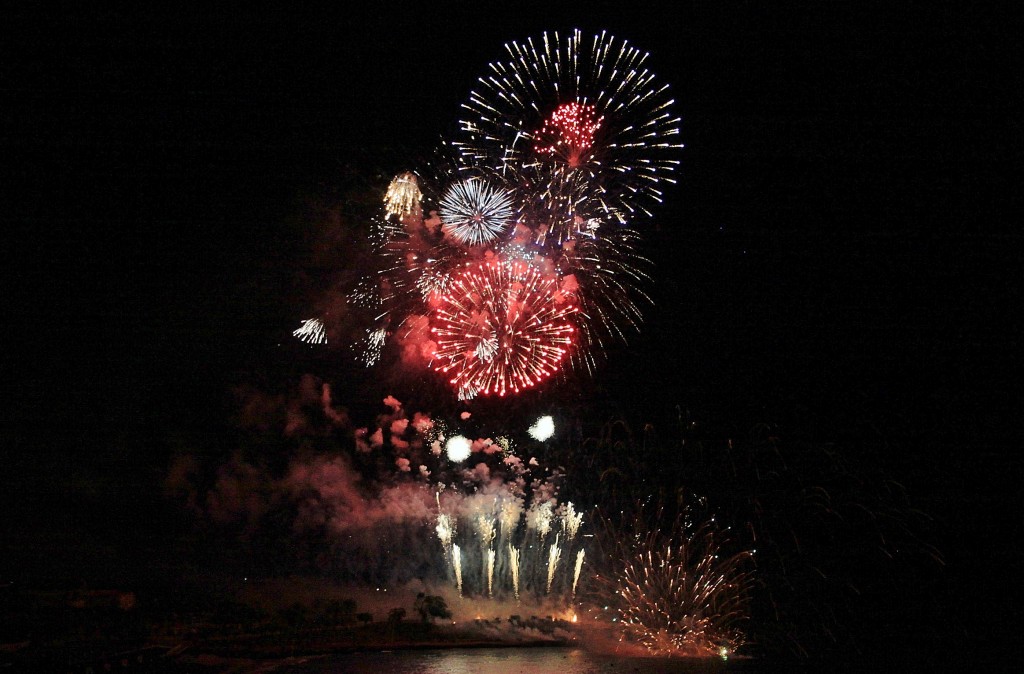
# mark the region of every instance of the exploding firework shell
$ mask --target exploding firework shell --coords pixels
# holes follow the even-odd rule
[[[322,321],[318,318],[313,318],[302,321],[302,326],[291,333],[301,341],[311,344],[323,344],[327,341],[325,328]]]
[[[474,246],[488,243],[498,238],[507,228],[513,216],[511,194],[502,188],[491,185],[480,179],[472,179],[456,182],[449,187],[441,201],[440,215],[445,233],[461,243]]]
[[[412,172],[405,172],[392,179],[384,198],[386,213],[400,218],[411,214],[415,214],[419,209],[422,196],[417,177]]]
[[[569,320],[577,309],[557,293],[557,282],[527,264],[488,262],[468,269],[454,279],[435,314],[433,331],[437,342],[434,369],[445,374],[464,397],[492,394],[502,396],[535,386],[558,370],[571,345],[574,329]]]
[[[648,54],[605,33],[585,39],[577,30],[563,40],[557,33],[506,45],[507,59],[489,64],[491,70],[463,106],[470,114],[461,123],[463,135],[458,145],[468,160],[486,165],[501,174],[516,173],[514,181],[530,185],[527,195],[541,194],[546,202],[578,211],[584,198],[596,202],[587,207],[593,212],[620,210],[625,213],[647,212],[647,203],[662,200],[661,183],[674,182],[670,175],[679,162],[676,158],[680,119],[674,115],[667,84],[661,84],[646,66]],[[572,219],[555,213],[550,226],[561,229]]]

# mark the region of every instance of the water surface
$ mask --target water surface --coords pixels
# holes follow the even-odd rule
[[[545,647],[541,648],[496,648],[371,652],[298,659],[280,663],[272,671],[290,674],[595,674],[622,672],[636,672],[646,674],[662,674],[746,672],[756,672],[756,663],[748,660],[692,660],[626,657],[593,653],[572,647]]]

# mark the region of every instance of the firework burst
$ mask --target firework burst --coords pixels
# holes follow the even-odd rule
[[[553,111],[536,136],[536,152],[541,155],[556,156],[563,160],[569,167],[576,168],[586,161],[587,154],[593,146],[595,133],[601,126],[603,118],[596,115],[594,107],[573,102],[561,105]]]
[[[511,205],[512,198],[509,192],[478,179],[469,179],[452,184],[440,202],[440,214],[444,232],[462,244],[474,246],[488,243],[498,238],[507,228],[513,216]]]
[[[387,213],[400,218],[415,213],[419,208],[422,197],[417,178],[412,172],[405,172],[395,177],[391,182],[386,193],[384,201]]]
[[[646,66],[648,54],[605,33],[588,38],[578,30],[566,37],[545,33],[540,38],[506,44],[506,59],[491,63],[489,75],[479,79],[479,86],[463,106],[469,115],[461,123],[463,138],[459,146],[469,159],[503,173],[510,169],[533,184],[534,190],[550,199],[588,184],[586,192],[607,210],[617,209],[627,213],[646,210],[645,202],[661,201],[661,183],[672,182],[671,174],[677,165],[679,118],[672,114],[673,101],[667,89]]]
[[[434,368],[445,374],[464,397],[492,394],[502,396],[535,386],[555,372],[571,346],[574,329],[568,319],[575,311],[575,306],[556,297],[556,280],[542,276],[534,267],[518,263],[510,264],[487,263],[467,270],[455,278],[435,314],[433,332],[438,343]]]
[[[642,645],[654,653],[707,657],[733,652],[746,642],[740,626],[748,617],[749,596],[754,582],[750,567],[753,551],[727,552],[728,540],[711,518],[696,525],[689,521],[687,513],[667,530],[648,528],[641,508],[634,522],[612,536],[612,571],[600,579],[608,602],[616,607],[624,638]],[[660,520],[660,511],[654,521]]]
[[[442,141],[422,168],[397,175],[388,186],[383,210],[365,217],[370,225],[367,241],[373,263],[347,293],[368,329],[356,333],[352,344],[364,364],[428,365],[448,378],[461,400],[492,394],[503,396],[529,389],[558,372],[576,370],[592,373],[611,343],[623,343],[642,321],[640,306],[650,301],[643,288],[650,280],[647,261],[638,251],[638,234],[624,227],[660,198],[677,164],[679,123],[668,88],[647,68],[648,54],[605,33],[590,37],[578,31],[563,35],[552,33],[506,45],[506,57],[490,64],[490,71],[469,98],[457,138]],[[312,323],[294,333],[308,342],[322,340]]]
[[[325,328],[321,320],[317,318],[303,320],[301,326],[292,333],[295,337],[304,342],[311,344],[323,344],[327,341]]]

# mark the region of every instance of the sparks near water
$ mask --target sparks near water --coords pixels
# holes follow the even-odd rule
[[[698,521],[692,521],[689,510],[667,528],[651,527],[641,507],[633,522],[625,523],[605,539],[610,542],[611,570],[600,578],[606,603],[616,612],[624,640],[640,644],[654,654],[711,657],[735,652],[747,641],[741,626],[749,617],[749,600],[754,581],[752,550],[729,551],[733,546],[725,530],[719,527],[713,517]],[[663,522],[660,510],[653,521]]]

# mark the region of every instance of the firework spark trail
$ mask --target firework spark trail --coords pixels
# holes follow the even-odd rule
[[[437,342],[434,369],[450,377],[450,382],[466,397],[495,393],[500,396],[534,386],[557,371],[572,342],[571,337],[574,329],[567,319],[576,311],[573,304],[555,301],[557,287],[554,280],[543,276],[531,266],[487,263],[467,270],[453,280],[449,292],[436,312],[432,330]],[[482,341],[490,345],[480,350]]]
[[[360,344],[363,348],[360,358],[366,367],[370,367],[377,363],[380,359],[382,350],[386,340],[386,330],[380,327],[379,329],[367,330],[365,337],[361,340]]]
[[[553,518],[553,505],[549,502],[545,502],[531,508],[529,525],[530,524],[537,529],[539,537],[542,542],[551,529],[551,522]]]
[[[547,571],[546,594],[550,594],[552,583],[554,578],[554,574],[562,552],[558,546],[558,535],[556,535],[555,539],[550,548]]]
[[[583,517],[583,513],[576,513],[572,502],[567,502],[564,511],[562,521],[562,530],[566,535],[568,543],[571,544],[577,533],[582,523]]]
[[[520,551],[515,549],[510,543],[508,547],[511,573],[514,595],[518,603],[520,599],[520,580],[519,576],[520,566]]]
[[[493,580],[495,560],[495,551],[492,549],[487,549],[487,567],[486,571],[487,575],[487,587],[488,597],[493,598]]]
[[[510,541],[513,534],[514,534],[520,520],[522,509],[518,499],[509,499],[502,502],[499,515],[499,523],[502,537]]]
[[[453,538],[455,534],[455,523],[449,514],[439,513],[437,519],[436,531],[439,539],[443,547],[446,551],[451,547]]]
[[[632,531],[624,531],[613,543],[618,566],[601,580],[608,593],[608,601],[618,606],[619,621],[625,635],[654,652],[706,657],[720,654],[723,647],[732,653],[746,641],[738,625],[748,617],[748,598],[753,585],[753,573],[747,566],[754,553],[743,551],[729,555],[722,548],[725,543],[712,518],[695,527],[677,522],[668,530],[648,529],[639,515]]]
[[[490,548],[495,536],[495,522],[489,515],[478,515],[476,519],[476,528],[482,553],[481,560],[483,566],[482,571],[482,577],[487,578],[488,595],[492,596],[491,586],[493,575],[494,553]]]
[[[462,597],[463,591],[463,585],[461,561],[461,552],[460,548],[456,543],[452,547],[452,556],[454,569],[459,597]]]
[[[476,525],[481,547],[485,548],[489,547],[495,536],[495,522],[489,515],[478,515],[476,519]]]
[[[488,184],[481,180],[472,178],[452,184],[440,202],[440,215],[444,232],[461,243],[470,246],[478,246],[495,240],[506,230],[513,217],[511,205],[512,195],[505,190]]]
[[[585,550],[581,548],[577,553],[574,571],[570,602],[575,596],[576,590],[584,560]]]
[[[301,326],[292,333],[295,337],[304,342],[311,344],[323,344],[327,341],[325,328],[321,320],[317,318],[311,318],[303,321]]]
[[[416,176],[410,172],[406,172],[397,176],[391,181],[384,199],[387,214],[399,217],[414,213],[419,207],[422,196]]]
[[[643,319],[641,304],[652,307],[654,303],[642,287],[652,282],[649,272],[653,265],[650,260],[639,254],[640,238],[637,232],[603,220],[594,220],[588,233],[582,233],[563,245],[557,265],[564,284],[571,278],[575,289],[574,296],[578,305],[577,346],[570,355],[572,367],[593,371],[595,354],[601,354],[612,342],[626,344],[630,334],[638,333]]]

